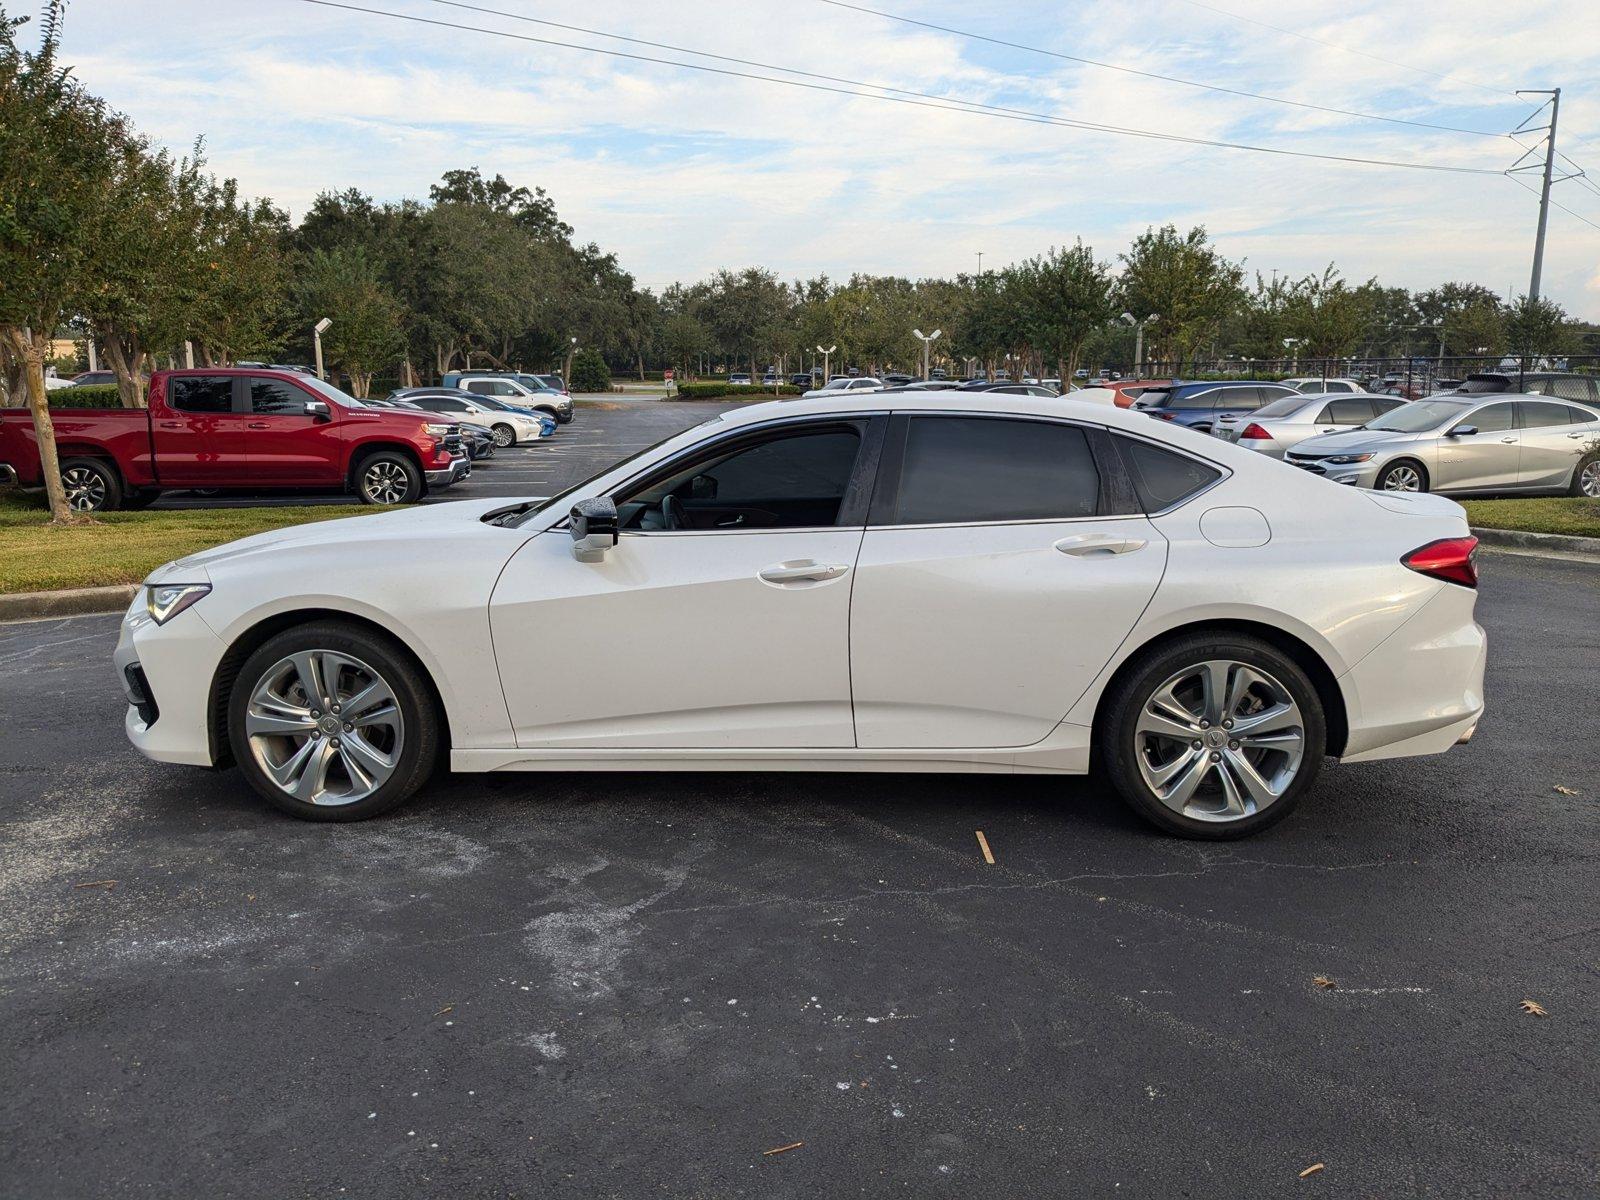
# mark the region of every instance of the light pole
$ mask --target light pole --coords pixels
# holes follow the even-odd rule
[[[571,377],[572,363],[576,348],[578,339],[574,336],[569,338],[569,349],[566,358],[566,362],[564,372],[564,381],[570,391],[571,383]]]
[[[1135,318],[1131,312],[1124,312],[1120,318],[1124,324],[1134,327],[1136,331],[1136,343],[1134,359],[1134,378],[1143,378],[1143,329],[1145,324],[1158,320],[1158,314],[1152,314],[1142,320]]]
[[[818,344],[816,348],[818,352],[823,353],[824,357],[823,383],[824,387],[830,381],[829,366],[832,354],[837,348],[836,344],[823,348]]]
[[[332,324],[331,318],[323,317],[315,323],[313,329],[315,365],[316,375],[319,380],[325,379],[321,336]]]
[[[984,251],[976,251],[977,261],[977,273],[980,277],[982,274],[982,260]]]
[[[930,377],[930,353],[931,343],[942,335],[942,330],[937,329],[931,334],[925,335],[918,329],[914,329],[913,333],[923,344],[923,378],[926,382]]]
[[[1298,346],[1305,343],[1306,339],[1302,338],[1285,338],[1282,340],[1285,348],[1290,351],[1292,355],[1291,366],[1291,373],[1295,372],[1298,367]]]

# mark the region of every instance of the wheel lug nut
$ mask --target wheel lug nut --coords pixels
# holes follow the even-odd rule
[[[1209,729],[1210,725],[1209,721],[1202,719],[1199,723],[1201,729]]]
[[[336,704],[332,706],[332,712],[336,714],[341,711],[340,705]]]
[[[1240,744],[1236,741],[1230,741],[1227,747],[1231,750],[1238,751]]]
[[[352,723],[345,723],[343,727],[345,732],[352,732],[354,727]]]
[[[314,719],[320,718],[321,714],[319,710],[313,709],[311,712],[311,717]]]
[[[1202,748],[1202,743],[1199,739],[1192,742],[1193,749],[1198,749]]]
[[[1234,722],[1230,719],[1223,721],[1224,728],[1229,729],[1233,727]]]
[[[338,749],[340,746],[340,739],[336,738],[332,738],[330,744],[333,748]]]
[[[1220,752],[1215,752],[1215,751],[1211,753],[1210,758],[1212,762],[1220,761],[1221,756]]]

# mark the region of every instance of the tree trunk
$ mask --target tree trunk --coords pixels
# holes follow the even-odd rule
[[[347,372],[349,376],[353,396],[358,399],[367,399],[374,373],[351,369]]]
[[[402,361],[401,368],[401,387],[408,388],[416,386],[414,369],[408,354]]]
[[[32,416],[41,464],[42,478],[47,497],[52,523],[64,524],[73,521],[73,514],[68,505],[62,481],[53,425],[47,402],[44,371],[44,359],[48,342],[25,327],[7,326],[1,330],[14,356],[23,365],[29,408]]]
[[[116,377],[121,403],[126,408],[146,408],[144,383],[139,371],[143,356],[137,335],[107,329],[98,331],[104,346],[106,359]]]
[[[642,351],[637,354],[637,362],[638,378],[641,383],[645,381],[645,366]]]

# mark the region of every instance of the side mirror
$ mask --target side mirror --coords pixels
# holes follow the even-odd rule
[[[331,412],[327,402],[313,400],[305,402],[304,409],[305,415],[309,416],[318,421],[324,421],[331,420]]]
[[[711,500],[716,498],[718,491],[718,484],[716,478],[706,475],[696,475],[690,482],[690,498],[696,500]]]
[[[615,504],[609,497],[599,497],[577,502],[570,511],[570,531],[573,555],[578,561],[590,563],[603,561],[606,552],[618,543],[618,516]]]
[[[1468,436],[1474,435],[1479,432],[1477,427],[1469,425],[1458,425],[1450,430],[1447,436],[1453,437]]]

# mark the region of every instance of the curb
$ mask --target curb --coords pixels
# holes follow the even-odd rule
[[[1484,547],[1566,560],[1577,559],[1600,562],[1600,538],[1541,534],[1530,532],[1473,527],[1472,532]]]
[[[121,612],[128,607],[139,585],[128,585],[0,595],[0,622]]]

